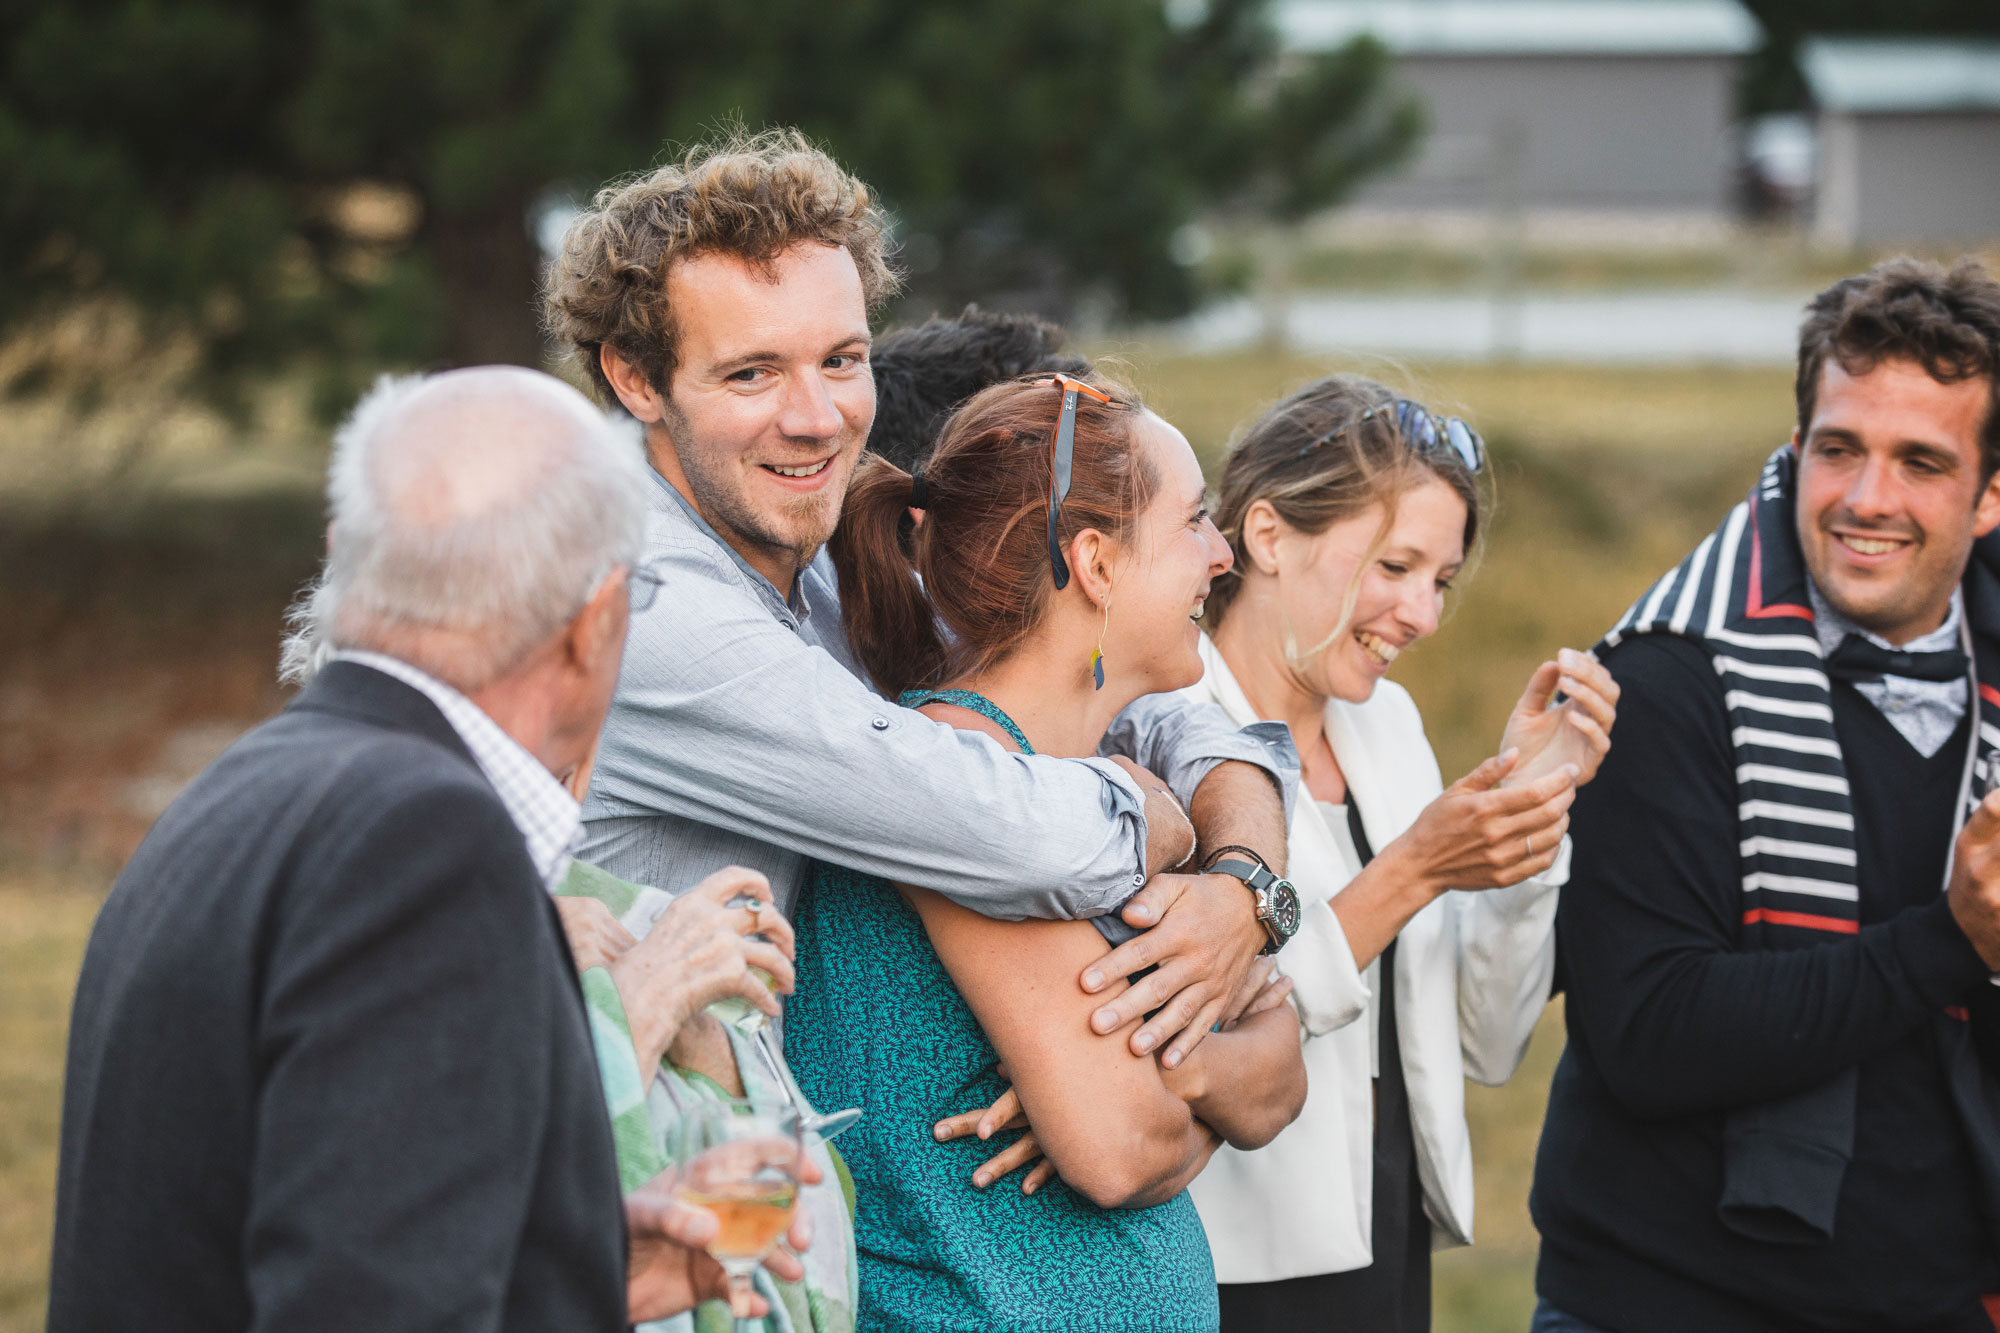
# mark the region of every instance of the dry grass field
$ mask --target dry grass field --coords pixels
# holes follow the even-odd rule
[[[166,798],[231,736],[282,702],[272,679],[282,606],[313,565],[320,540],[317,499],[301,488],[296,435],[273,447],[190,412],[166,456],[130,473],[117,502],[65,503],[60,514],[0,488],[0,667],[0,1333],[41,1328],[64,1021],[90,918],[117,865]],[[1749,484],[1764,454],[1790,430],[1789,383],[1783,372],[1707,370],[1585,372],[1543,367],[1405,367],[1354,366],[1476,422],[1492,444],[1499,509],[1485,553],[1436,638],[1404,657],[1396,674],[1417,694],[1448,777],[1486,756],[1529,670],[1559,644],[1585,646]],[[1559,1022],[1551,1015],[1512,1085],[1469,1092],[1480,1175],[1480,1245],[1439,1258],[1437,1328],[1448,1331],[1522,1330],[1530,1307],[1534,1238],[1524,1206],[1543,1097],[1560,1044]],[[1130,346],[1106,349],[1211,461],[1260,405],[1333,366],[1318,361],[1250,355],[1194,360]],[[0,486],[43,469],[22,450],[47,450],[51,416],[15,415],[39,423],[29,439],[0,422]]]

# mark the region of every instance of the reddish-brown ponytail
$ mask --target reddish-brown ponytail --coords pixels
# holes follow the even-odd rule
[[[1053,586],[1047,550],[1045,519],[1050,487],[1050,444],[1062,397],[1054,387],[1020,380],[990,387],[960,407],[943,429],[938,446],[923,468],[926,507],[921,524],[911,522],[912,478],[878,455],[865,456],[849,487],[842,522],[828,546],[839,576],[845,628],[856,660],[892,699],[906,689],[930,687],[998,661],[1019,646],[1045,613]],[[1110,405],[1079,397],[1071,488],[1062,506],[1059,536],[1065,545],[1086,528],[1126,540],[1158,483],[1132,432],[1142,408],[1130,392],[1093,381],[1113,394]]]

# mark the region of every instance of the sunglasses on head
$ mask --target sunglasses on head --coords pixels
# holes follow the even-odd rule
[[[1474,474],[1481,472],[1485,464],[1485,449],[1482,438],[1459,417],[1435,414],[1420,404],[1404,397],[1371,407],[1347,422],[1320,436],[1298,451],[1298,456],[1305,456],[1364,423],[1393,411],[1398,432],[1418,451],[1434,455],[1449,449]]]
[[[1052,480],[1047,523],[1047,540],[1054,585],[1059,590],[1065,588],[1070,579],[1070,570],[1063,554],[1059,533],[1060,506],[1070,490],[1073,466],[1075,424],[1079,395],[1086,395],[1108,405],[1113,400],[1106,392],[1067,375],[1056,373],[1050,377],[1033,381],[1031,387],[1058,387],[1062,392],[1061,405],[1051,444]]]

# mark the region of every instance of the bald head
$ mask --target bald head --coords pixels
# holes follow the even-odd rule
[[[380,380],[336,435],[329,477],[331,520],[326,573],[302,616],[311,647],[373,649],[399,657],[464,691],[482,688],[562,629],[612,569],[636,561],[643,536],[645,478],[637,430],[608,418],[572,388],[548,375],[518,367],[481,367],[425,377]]]
[[[482,367],[448,372],[410,383],[406,391],[383,396],[369,460],[376,492],[383,504],[406,522],[441,529],[510,507],[565,465],[572,451],[563,442],[584,440],[603,429],[604,416],[572,388],[551,376],[518,367]],[[356,427],[364,426],[357,411]]]

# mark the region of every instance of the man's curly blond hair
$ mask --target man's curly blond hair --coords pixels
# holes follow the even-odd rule
[[[560,255],[550,267],[543,296],[545,328],[569,352],[609,405],[618,401],[600,366],[600,348],[611,347],[665,396],[677,361],[677,333],[665,283],[673,263],[706,253],[732,254],[770,273],[773,260],[796,243],[812,241],[845,247],[855,262],[870,313],[897,288],[884,254],[886,223],[868,188],[795,129],[774,129],[751,135],[741,132],[694,147],[679,163],[603,187],[566,231]]]

